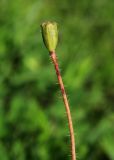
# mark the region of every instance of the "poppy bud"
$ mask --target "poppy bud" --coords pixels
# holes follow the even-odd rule
[[[57,45],[58,39],[58,34],[57,23],[55,22],[44,22],[44,24],[43,22],[41,26],[42,30],[42,35],[44,43],[47,48],[50,52],[55,51]]]

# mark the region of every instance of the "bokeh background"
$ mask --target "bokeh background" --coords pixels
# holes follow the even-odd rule
[[[41,23],[48,20],[57,21],[59,25],[59,44],[57,48],[57,53],[62,74],[68,95],[72,115],[76,138],[76,144],[78,160],[114,160],[114,1],[112,0],[54,0],[0,0],[0,160],[70,160],[70,147],[69,134],[65,111],[53,66],[49,57],[48,52],[42,41],[40,26]]]

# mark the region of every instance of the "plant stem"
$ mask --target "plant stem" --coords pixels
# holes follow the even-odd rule
[[[60,87],[63,99],[64,102],[67,115],[69,128],[70,133],[71,147],[71,152],[72,160],[76,160],[75,143],[74,132],[73,126],[72,119],[70,111],[70,109],[67,97],[64,86],[61,75],[58,64],[58,59],[57,61],[56,53],[54,52],[50,52],[50,55],[56,71],[56,73]]]

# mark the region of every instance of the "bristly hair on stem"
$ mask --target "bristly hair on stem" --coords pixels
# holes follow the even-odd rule
[[[41,25],[42,30],[42,34],[44,43],[46,46],[49,52],[52,62],[53,62],[57,77],[61,92],[62,96],[66,111],[67,115],[69,129],[70,133],[71,149],[71,154],[72,160],[76,160],[76,155],[75,142],[74,131],[73,127],[72,118],[70,110],[70,106],[69,105],[68,100],[65,89],[64,85],[60,71],[57,58],[55,50],[57,45],[58,39],[58,34],[57,23],[53,22],[46,22]]]

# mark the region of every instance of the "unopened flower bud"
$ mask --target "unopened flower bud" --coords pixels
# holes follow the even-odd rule
[[[55,51],[57,45],[58,39],[58,34],[57,23],[55,22],[44,22],[44,24],[43,22],[41,26],[42,30],[42,34],[43,40],[45,44],[45,45],[50,52]]]

